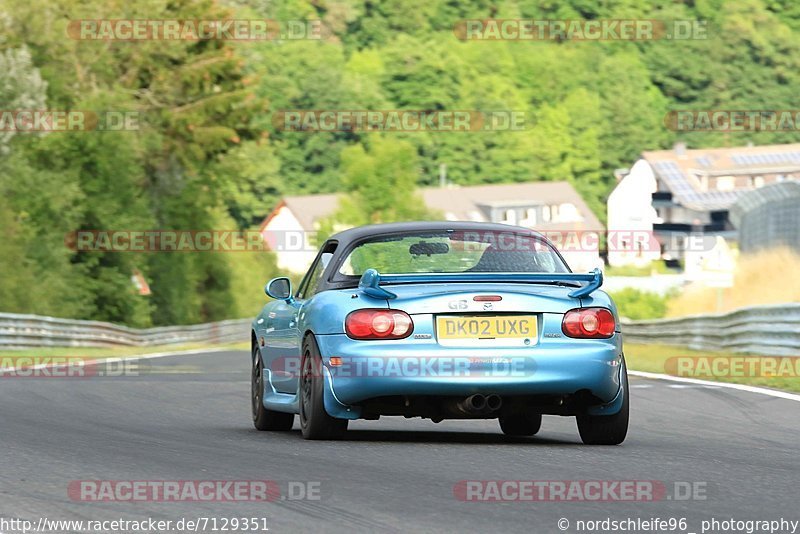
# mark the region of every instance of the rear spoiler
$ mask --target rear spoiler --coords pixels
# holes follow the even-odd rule
[[[587,274],[565,273],[503,273],[481,272],[446,273],[418,273],[382,275],[375,269],[368,269],[363,273],[358,286],[361,291],[372,297],[384,299],[395,299],[397,295],[381,287],[380,284],[424,283],[493,282],[514,282],[529,283],[561,281],[566,282],[588,282],[587,284],[570,292],[569,296],[575,298],[582,298],[588,296],[603,284],[603,275],[601,270],[597,268]]]

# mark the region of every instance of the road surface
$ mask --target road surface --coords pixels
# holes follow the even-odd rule
[[[632,378],[632,422],[627,442],[617,447],[592,447],[581,445],[574,419],[546,416],[539,436],[515,440],[501,435],[496,421],[446,421],[437,425],[427,420],[395,418],[352,422],[346,441],[312,442],[302,440],[297,426],[289,433],[258,432],[251,426],[249,402],[249,360],[246,352],[215,352],[143,360],[139,376],[92,378],[0,378],[0,447],[4,459],[0,477],[0,518],[86,520],[260,517],[271,532],[415,531],[420,532],[559,532],[558,520],[569,520],[568,532],[577,532],[577,520],[687,518],[687,532],[700,532],[701,520],[759,520],[800,519],[796,500],[800,478],[800,403],[739,391]],[[271,502],[81,502],[67,492],[72,480],[252,480],[274,480],[283,496]],[[656,501],[482,502],[460,500],[453,488],[462,480],[614,481],[643,480],[661,482],[668,494]],[[319,492],[319,499],[289,499],[289,485]],[[674,484],[694,487],[694,499],[678,500]]]

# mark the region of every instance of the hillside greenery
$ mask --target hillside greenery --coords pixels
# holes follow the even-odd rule
[[[630,165],[642,150],[670,147],[679,137],[664,127],[664,114],[673,109],[793,109],[800,80],[800,6],[793,0],[704,0],[677,2],[646,0],[489,1],[485,0],[287,0],[282,2],[189,0],[0,0],[0,109],[129,110],[141,113],[141,128],[137,131],[0,135],[0,310],[113,321],[138,326],[200,322],[250,315],[263,304],[262,283],[278,271],[269,253],[144,253],[76,252],[65,246],[64,235],[80,229],[255,229],[282,195],[351,191],[328,226],[423,217],[414,187],[438,184],[440,164],[446,164],[448,181],[459,185],[547,180],[570,180],[602,220],[615,169]],[[709,39],[642,42],[614,41],[590,42],[460,41],[452,29],[461,18],[556,19],[701,19],[709,22]],[[321,19],[324,32],[321,40],[116,42],[74,40],[66,35],[67,24],[74,19],[223,19],[227,18]],[[289,110],[511,110],[524,112],[527,126],[522,131],[430,133],[292,132],[278,130],[272,120],[274,111]],[[797,141],[796,133],[682,134],[689,146],[760,144]],[[151,285],[152,296],[138,295],[129,277],[140,270]]]

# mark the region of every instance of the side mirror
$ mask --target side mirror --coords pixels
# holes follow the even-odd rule
[[[270,280],[265,287],[265,293],[270,297],[279,300],[290,300],[292,294],[291,281],[286,277],[280,277]]]

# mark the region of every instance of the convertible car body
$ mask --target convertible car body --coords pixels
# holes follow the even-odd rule
[[[628,383],[616,308],[609,296],[599,289],[603,277],[599,270],[586,274],[572,273],[557,250],[542,235],[525,228],[496,224],[460,222],[417,222],[367,226],[343,231],[323,243],[313,264],[295,291],[287,277],[270,280],[264,291],[275,300],[267,304],[252,323],[252,409],[254,424],[260,430],[290,430],[297,413],[304,438],[329,439],[342,436],[350,419],[376,419],[382,416],[425,417],[437,422],[447,418],[498,418],[503,433],[525,437],[539,432],[542,414],[576,416],[581,437],[587,444],[618,444],[624,440],[628,426]]]

